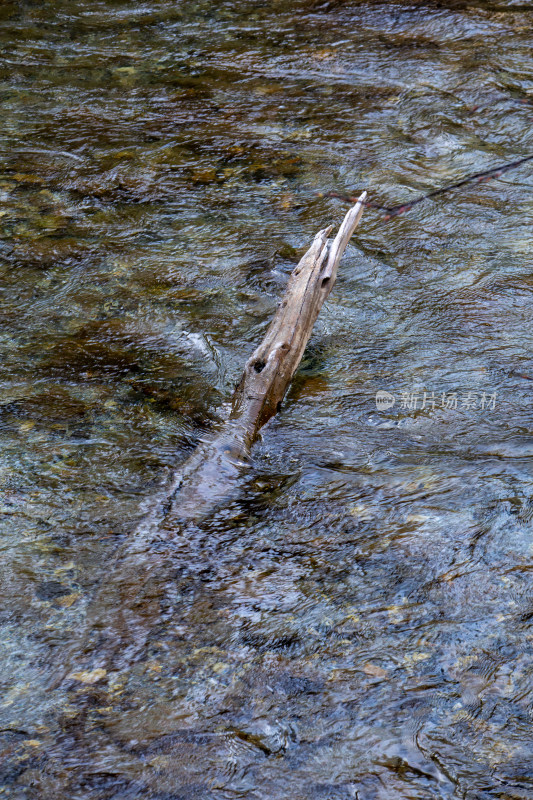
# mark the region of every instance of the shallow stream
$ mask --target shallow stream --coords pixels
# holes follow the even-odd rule
[[[347,205],[324,194],[368,190],[373,201],[393,206],[468,175],[533,153],[533,5],[518,0],[397,2],[322,0],[203,2],[84,0],[4,1],[0,8],[0,390],[2,553],[0,744],[0,796],[21,800],[394,800],[533,798],[533,364],[532,165],[525,165],[494,180],[440,196],[386,222],[377,210],[367,209],[281,412],[265,429],[237,496],[204,523],[182,534],[162,554],[148,549],[121,590],[121,607],[100,605],[111,631],[139,619],[139,638],[108,666],[104,644],[75,637],[91,629],[97,593],[117,580],[113,557],[167,477],[214,428],[247,356],[261,339],[293,267],[318,229],[343,218]],[[52,690],[53,677],[77,640],[72,677]],[[377,391],[393,394],[393,407],[376,408]]]

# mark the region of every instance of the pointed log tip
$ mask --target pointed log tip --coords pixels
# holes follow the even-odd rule
[[[327,264],[324,273],[324,277],[332,278],[335,274],[340,260],[362,216],[365,206],[365,199],[368,193],[364,190],[353,207],[348,210],[330,247],[329,251]]]

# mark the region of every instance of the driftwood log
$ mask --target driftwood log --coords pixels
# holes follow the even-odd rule
[[[332,226],[318,232],[311,246],[291,274],[285,294],[263,340],[248,360],[233,396],[229,417],[220,433],[199,448],[184,466],[167,491],[163,525],[167,530],[180,521],[197,520],[203,517],[222,501],[232,489],[237,478],[248,463],[251,447],[261,428],[279,409],[289,385],[299,365],[322,305],[330,293],[335,282],[339,263],[350,239],[363,213],[366,196],[365,191],[353,207],[348,211],[333,242],[328,240]]]
[[[246,363],[242,377],[234,393],[229,416],[219,432],[199,446],[161,493],[160,498],[116,554],[113,565],[106,571],[89,611],[90,624],[62,655],[62,663],[49,688],[57,688],[65,677],[85,683],[99,682],[109,671],[131,666],[144,648],[156,625],[159,613],[161,594],[176,561],[183,561],[182,548],[191,548],[195,536],[194,525],[227,500],[238,485],[243,470],[249,463],[250,449],[260,429],[277,411],[301,359],[320,310],[335,283],[339,262],[363,212],[366,191],[347,213],[334,240],[328,241],[331,226],[317,234],[310,248],[293,271],[284,296],[262,342]],[[203,563],[206,557],[201,547],[196,557]],[[192,557],[189,551],[186,560],[190,565]]]

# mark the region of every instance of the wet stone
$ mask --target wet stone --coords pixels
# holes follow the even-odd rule
[[[35,593],[37,598],[42,601],[51,601],[72,594],[72,588],[64,585],[57,581],[51,580],[53,581],[44,581],[37,586]]]

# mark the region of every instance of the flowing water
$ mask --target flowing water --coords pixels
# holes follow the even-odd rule
[[[527,164],[490,182],[434,198],[387,222],[377,210],[367,209],[281,412],[265,429],[237,495],[208,519],[161,546],[146,546],[124,580],[114,556],[169,475],[214,428],[248,354],[261,339],[293,266],[318,229],[341,219],[348,206],[324,193],[369,191],[372,200],[388,207],[533,152],[533,5],[519,0],[206,2],[87,0],[4,0],[0,8],[1,143],[0,210],[2,656],[0,795],[18,800],[193,800],[340,800],[533,798],[533,509],[532,164]],[[68,659],[69,677],[54,686],[53,677]],[[101,622],[118,645],[111,656]],[[123,643],[124,620],[136,641]]]

